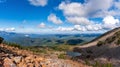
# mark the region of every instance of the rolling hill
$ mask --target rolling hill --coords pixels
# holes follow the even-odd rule
[[[95,33],[91,34],[30,34],[18,33],[10,32],[0,31],[0,36],[4,38],[6,40],[4,41],[16,43],[21,45],[24,46],[44,46],[44,45],[48,46],[59,45],[63,44],[76,45],[91,41],[93,39],[101,35],[102,34],[97,33],[99,34],[93,34]]]

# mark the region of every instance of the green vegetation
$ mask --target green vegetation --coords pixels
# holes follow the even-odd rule
[[[73,45],[77,45],[84,42],[84,40],[80,39],[71,39],[67,41],[66,44]]]
[[[72,47],[69,45],[61,45],[47,46],[22,46],[18,44],[14,43],[6,42],[4,42],[4,44],[14,47],[25,50],[27,50],[37,53],[45,53],[46,55],[47,52],[60,51],[65,51],[72,50]]]
[[[118,46],[120,43],[120,39],[118,39],[116,43]]]
[[[5,42],[4,43],[4,44],[14,47],[16,47],[20,49],[24,49],[24,47],[20,45],[15,43]]]
[[[97,44],[98,48],[99,47],[105,44],[103,41],[99,41]]]
[[[101,63],[97,61],[93,64],[92,64],[87,60],[85,60],[85,64],[93,67],[113,67],[112,63]]]
[[[105,42],[107,43],[111,43],[118,38],[116,36],[112,36],[112,37],[107,38]]]
[[[66,59],[66,55],[65,54],[61,54],[57,56],[59,57],[57,58],[62,59]]]
[[[55,51],[67,51],[72,49],[70,45],[56,45],[54,46],[49,46],[49,48]]]
[[[85,64],[89,66],[91,66],[90,62],[86,59],[85,60]]]

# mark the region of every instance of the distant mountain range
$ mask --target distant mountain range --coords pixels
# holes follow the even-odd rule
[[[4,38],[5,40],[5,41],[9,42],[13,42],[24,46],[37,46],[48,45],[46,46],[57,45],[63,44],[76,45],[81,44],[92,40],[93,39],[101,35],[102,34],[43,34],[45,35],[41,34],[43,35],[39,34],[28,34],[18,33],[10,32],[0,31],[0,36]]]

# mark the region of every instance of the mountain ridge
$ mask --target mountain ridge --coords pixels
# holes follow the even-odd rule
[[[82,45],[83,46],[78,46],[78,48],[84,48],[94,46],[100,41],[104,40],[113,35],[117,32],[120,31],[120,27],[119,27],[117,28],[116,28],[107,32],[100,36],[87,43]]]

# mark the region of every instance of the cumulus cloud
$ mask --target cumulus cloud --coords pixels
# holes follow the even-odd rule
[[[63,11],[64,15],[69,16],[84,16],[86,14],[85,7],[80,3],[75,2],[71,3],[62,2],[59,6],[58,8]]]
[[[102,28],[101,24],[91,24],[89,25],[84,26],[78,25],[76,25],[74,26],[74,30],[81,31],[98,31],[102,29]]]
[[[74,25],[74,30],[79,31],[86,31],[87,30],[84,26],[78,25]]]
[[[53,22],[55,24],[62,24],[63,22],[61,19],[54,14],[53,13],[48,16],[48,21]]]
[[[9,32],[15,31],[15,28],[13,27],[9,28],[0,28],[0,31],[4,31]]]
[[[74,30],[79,31],[92,31],[105,30],[112,29],[116,27],[120,26],[120,22],[119,19],[113,18],[115,17],[119,17],[120,15],[120,1],[117,2],[113,0],[103,0],[105,1],[97,0],[85,0],[85,2],[84,3],[72,2],[63,2],[59,4],[58,9],[62,11],[67,21],[74,24],[75,25],[73,30],[76,31]],[[103,19],[102,22],[97,23],[93,20],[88,20],[91,18],[99,18]],[[113,8],[114,6],[114,10]]]
[[[73,2],[69,3],[63,2],[57,7],[61,10],[62,10],[65,16],[79,16],[82,17],[80,16],[85,17],[90,17],[95,15],[99,12],[106,10],[108,10],[113,4],[113,0],[103,0],[105,1],[97,0],[86,0],[86,2],[82,4],[83,3]],[[93,7],[94,6],[96,7]]]
[[[118,26],[120,23],[119,19],[116,19],[112,16],[106,16],[103,20],[104,28],[106,28],[110,29],[108,28],[112,29],[116,27],[118,27]]]
[[[62,31],[96,31],[105,30],[109,30],[114,28],[120,26],[120,22],[119,19],[117,19],[112,16],[108,16],[104,17],[104,18],[102,23],[94,23],[83,25],[79,24],[75,25],[72,27],[59,27],[55,30]],[[91,22],[93,22],[92,20]]]
[[[73,17],[66,17],[67,21],[73,23],[74,24],[87,25],[91,23],[91,21],[90,21],[86,18],[82,17],[78,17],[77,16]]]
[[[48,1],[49,0],[27,0],[29,1],[31,5],[38,6],[46,6]]]
[[[11,28],[6,28],[5,31],[15,31],[15,28],[13,27]]]
[[[88,19],[90,18],[97,18],[95,17],[99,18],[102,18],[108,15],[116,15],[116,11],[109,10],[110,8],[113,4],[113,0],[107,0],[103,1],[99,0],[86,0],[86,2],[85,3],[71,2],[61,2],[63,3],[59,4],[58,9],[62,11],[67,21],[76,25],[85,25],[83,26],[88,25],[95,23],[92,21]],[[94,6],[96,7],[93,7]]]
[[[38,26],[40,28],[46,28],[46,27],[45,23],[41,22]]]
[[[102,29],[103,28],[101,24],[92,24],[94,25],[90,24],[92,25],[81,26],[83,25],[75,25],[72,27],[61,27],[61,26],[56,29],[58,31],[98,31]]]
[[[73,31],[75,29],[71,27],[60,27],[62,26],[59,27],[55,30],[60,31]]]

